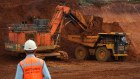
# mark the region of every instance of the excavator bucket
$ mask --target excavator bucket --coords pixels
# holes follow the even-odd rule
[[[78,10],[76,10],[75,13],[75,15],[80,21],[81,22],[86,26],[88,26],[82,13]]]

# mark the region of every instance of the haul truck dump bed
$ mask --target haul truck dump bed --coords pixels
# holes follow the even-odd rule
[[[96,42],[97,42],[97,41],[99,37],[100,36],[83,36],[85,37],[78,35],[68,35],[68,40],[69,40],[76,43],[87,46],[92,47],[94,47]]]

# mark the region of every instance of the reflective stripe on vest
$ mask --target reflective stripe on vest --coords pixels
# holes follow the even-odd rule
[[[38,62],[28,63],[28,65],[24,59],[23,62],[22,68],[30,66],[42,66],[41,62],[38,58]]]
[[[23,79],[43,79],[42,69],[43,67],[43,60],[33,57],[29,57],[31,58],[27,58],[20,62],[20,64],[23,70],[24,76],[23,74]]]

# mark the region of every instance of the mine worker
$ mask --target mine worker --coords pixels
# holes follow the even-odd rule
[[[37,48],[36,43],[32,40],[28,40],[25,42],[24,49],[26,54],[26,58],[24,60],[20,61],[17,67],[16,75],[15,79],[51,79],[51,77],[47,67],[45,63],[42,59],[36,58],[34,54],[35,53]]]

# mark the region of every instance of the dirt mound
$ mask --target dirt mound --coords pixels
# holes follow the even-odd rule
[[[131,50],[130,54],[132,58],[133,56],[132,60],[133,58],[135,61],[135,59],[138,60],[140,59],[139,56],[140,58],[140,50],[139,52],[140,46],[140,37],[139,33],[140,29],[139,30],[140,26],[139,28],[140,23],[138,22],[135,22],[131,23],[122,23],[121,25],[123,29],[124,30],[126,30],[124,31],[132,34],[129,36],[129,39],[131,39],[130,52]],[[136,58],[137,58],[138,59],[136,59]]]
[[[121,29],[121,25],[117,22],[112,22],[114,23],[103,23],[102,30],[103,28],[104,32],[110,33],[111,32],[124,32],[122,28]]]

